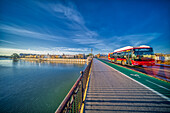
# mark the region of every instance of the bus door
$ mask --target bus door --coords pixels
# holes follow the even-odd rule
[[[131,51],[129,50],[127,51],[126,52],[126,64],[131,65],[131,57],[132,59],[131,55]]]
[[[114,63],[117,63],[117,53],[114,53]]]
[[[126,53],[127,55],[126,59],[127,61],[128,66],[130,64],[129,61],[130,60],[129,57],[129,52]]]
[[[133,63],[131,62],[132,58],[132,51],[127,52],[129,53],[129,60],[128,58],[129,62],[129,66],[130,65]]]
[[[114,53],[111,53],[110,56],[111,63],[112,62],[114,61],[112,60],[114,57]]]

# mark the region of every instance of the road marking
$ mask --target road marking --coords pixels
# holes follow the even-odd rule
[[[128,78],[141,85],[155,93],[165,99],[170,102],[170,98],[166,96],[165,96],[162,94],[158,92],[153,89],[152,89],[149,87],[141,83],[136,80],[121,72],[110,66],[103,62],[99,60],[97,61],[99,61],[105,65],[111,68],[119,73],[120,73]]]
[[[137,74],[130,74],[132,76],[136,76],[134,77],[142,78]]]
[[[157,86],[167,90],[170,91],[170,89],[167,88],[157,84],[148,80],[145,80]]]

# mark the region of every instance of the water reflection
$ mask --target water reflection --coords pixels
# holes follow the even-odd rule
[[[17,65],[19,61],[18,59],[12,59],[13,65]]]
[[[85,62],[69,62],[55,61],[48,61],[34,60],[20,60],[18,61],[13,61],[14,63],[18,63],[19,62],[21,64],[27,64],[28,63],[33,65],[44,66],[42,65],[54,66],[58,67],[62,66],[71,67],[69,66],[77,67],[81,67],[85,65],[87,63]]]
[[[20,60],[4,59],[0,59],[0,112],[8,113],[6,112],[15,113],[28,113],[26,112],[33,113],[37,112],[42,113],[50,113],[55,112],[56,109],[77,79],[80,75],[80,71],[84,69],[86,66],[86,64],[70,64],[63,63],[44,61],[30,61]]]

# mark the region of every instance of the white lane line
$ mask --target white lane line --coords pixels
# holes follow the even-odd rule
[[[98,61],[102,63],[108,67],[109,67],[114,70],[123,75],[132,80],[141,85],[155,93],[168,101],[170,101],[170,98],[166,96],[165,96],[162,94],[158,92],[153,89],[152,89],[149,87],[148,87],[145,85],[139,82],[134,79],[133,79],[127,75],[126,75],[123,73],[117,70],[110,66],[99,60]]]
[[[142,78],[137,74],[130,74],[132,76],[136,76],[134,77]]]
[[[157,84],[148,80],[145,80],[157,86],[167,90],[170,91],[170,89],[167,88]]]

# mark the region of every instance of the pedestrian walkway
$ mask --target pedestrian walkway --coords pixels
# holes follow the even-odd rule
[[[98,60],[94,58],[93,62],[92,69],[89,86],[85,103],[85,113],[98,113],[127,112],[170,112],[170,102],[169,102],[155,93],[146,88],[122,74]]]

